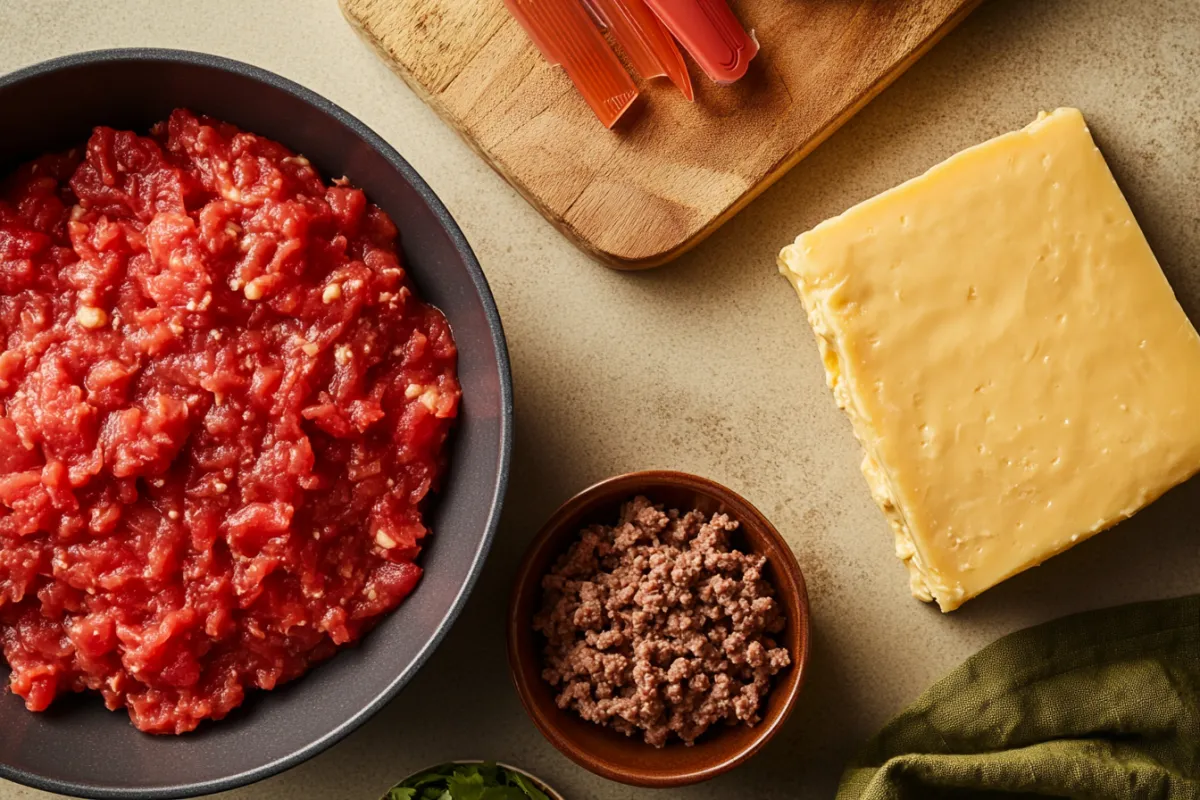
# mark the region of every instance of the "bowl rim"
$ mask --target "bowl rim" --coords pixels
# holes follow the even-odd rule
[[[475,254],[458,224],[432,189],[396,149],[355,116],[318,93],[269,70],[234,59],[191,50],[167,48],[135,47],[91,50],[37,62],[0,76],[0,90],[60,70],[113,62],[170,63],[205,67],[246,77],[286,93],[345,125],[393,166],[425,202],[448,235],[463,262],[484,310],[498,367],[500,387],[500,446],[495,487],[488,502],[487,522],[466,579],[434,633],[407,668],[400,672],[373,700],[323,736],[270,763],[223,778],[159,787],[130,789],[88,786],[28,772],[0,762],[0,777],[47,792],[104,800],[172,800],[228,791],[277,775],[323,752],[355,731],[399,693],[431,656],[453,626],[478,579],[495,538],[510,473],[514,424],[511,368],[505,334],[493,294]]]
[[[674,470],[644,470],[620,474],[594,483],[571,497],[552,514],[536,535],[523,556],[513,585],[506,624],[506,637],[509,672],[524,710],[544,737],[557,749],[576,764],[599,776],[629,785],[647,788],[674,788],[707,781],[742,765],[763,748],[785,724],[793,712],[806,679],[812,646],[812,615],[804,576],[793,550],[771,521],[753,504],[737,492],[718,482],[701,476]],[[629,484],[630,496],[640,493],[652,494],[655,486],[682,487],[707,495],[740,512],[745,511],[790,558],[773,566],[787,575],[796,588],[795,604],[800,609],[800,619],[790,624],[799,625],[800,653],[793,653],[792,679],[779,714],[755,727],[756,734],[746,746],[700,769],[684,772],[655,772],[645,769],[614,768],[582,749],[572,746],[558,732],[559,725],[533,700],[532,687],[523,666],[527,657],[522,646],[520,631],[530,623],[521,612],[523,602],[535,589],[541,575],[535,574],[534,567],[546,556],[549,549],[563,545],[558,536],[569,519],[588,509],[593,499],[614,486]]]

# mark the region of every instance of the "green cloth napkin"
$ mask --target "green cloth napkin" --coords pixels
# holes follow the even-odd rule
[[[1200,796],[1200,595],[1084,613],[1015,633],[991,644],[941,680],[872,739],[843,775],[836,800],[1004,800],[1053,797],[1104,800],[1197,800]]]

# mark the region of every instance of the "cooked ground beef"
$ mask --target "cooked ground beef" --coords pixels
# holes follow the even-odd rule
[[[664,510],[640,495],[623,506],[617,526],[589,526],[543,579],[544,600],[533,626],[546,637],[544,679],[558,690],[557,706],[574,709],[584,720],[610,726],[630,736],[641,730],[647,743],[661,748],[673,733],[689,746],[715,722],[757,724],[760,704],[769,691],[772,677],[791,663],[790,654],[773,639],[787,624],[770,583],[762,577],[766,558],[730,549],[729,536],[739,525],[723,513],[708,518],[699,511]]]

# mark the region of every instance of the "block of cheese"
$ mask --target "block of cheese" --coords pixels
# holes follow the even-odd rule
[[[964,151],[920,176],[802,234],[780,257],[780,267],[799,293],[818,341],[830,387],[865,450],[863,473],[896,534],[897,554],[909,567],[913,594],[948,610],[1131,515],[1200,469],[1200,339],[1177,300],[1078,110],[1066,109],[1043,115],[1028,127]]]

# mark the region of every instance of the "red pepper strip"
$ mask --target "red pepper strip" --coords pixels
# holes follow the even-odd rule
[[[747,33],[724,0],[644,0],[712,80],[721,83],[731,83],[742,77],[759,49],[757,41]]]
[[[582,5],[576,0],[504,0],[507,8],[527,32],[549,63],[562,66],[601,122],[611,129],[639,95],[632,79]]]
[[[668,30],[643,0],[585,0],[599,20],[607,28],[629,58],[635,69],[643,78],[668,77],[689,101],[694,100],[694,92],[685,61]]]

